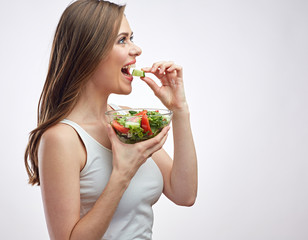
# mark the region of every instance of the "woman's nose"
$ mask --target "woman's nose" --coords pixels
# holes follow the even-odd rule
[[[130,54],[136,56],[137,56],[141,55],[142,51],[141,48],[134,44],[133,43],[130,49]]]

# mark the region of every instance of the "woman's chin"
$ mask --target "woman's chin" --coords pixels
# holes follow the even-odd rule
[[[123,95],[129,95],[132,91],[132,87],[131,86],[124,89],[125,88],[123,88],[116,92],[116,94]]]
[[[132,91],[132,89],[130,89],[130,90],[122,94],[125,95],[129,95]]]

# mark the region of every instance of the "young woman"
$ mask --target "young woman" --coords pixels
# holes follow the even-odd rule
[[[165,127],[160,134],[153,138],[136,144],[125,144],[120,142],[105,118],[105,112],[112,109],[108,102],[109,94],[129,94],[132,90],[132,76],[125,74],[123,68],[135,63],[137,58],[141,53],[141,49],[132,42],[132,32],[124,13],[124,6],[119,6],[109,2],[93,0],[79,0],[71,4],[64,12],[56,29],[46,81],[40,98],[38,116],[38,127],[31,132],[25,155],[25,162],[30,184],[40,185],[50,239],[114,239],[118,240],[141,239],[151,239],[153,220],[152,206],[158,199],[162,192],[172,201],[178,205],[189,206],[193,205],[197,194],[197,160],[190,127],[189,112],[184,93],[181,67],[171,62],[159,62],[143,69],[148,74],[152,73],[161,80],[163,86],[158,86],[150,77],[142,78],[167,108],[173,111],[174,160],[162,149],[169,127]]]

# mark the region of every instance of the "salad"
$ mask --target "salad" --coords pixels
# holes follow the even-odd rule
[[[130,144],[146,140],[151,138],[157,135],[165,126],[169,125],[171,120],[172,112],[170,111],[166,114],[159,113],[159,110],[152,111],[150,110],[143,110],[139,111],[133,110],[128,110],[127,114],[123,114],[119,115],[115,112],[113,115],[110,123],[118,136],[122,142]]]

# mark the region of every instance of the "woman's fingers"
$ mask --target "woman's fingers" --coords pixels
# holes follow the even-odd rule
[[[182,79],[183,76],[182,71],[182,67],[178,65],[171,61],[160,61],[162,62],[157,62],[152,65],[152,67],[146,67],[142,68],[143,71],[154,74],[154,75],[162,81],[163,85],[169,84],[168,83],[169,78],[174,78],[176,77]]]
[[[172,67],[170,66],[174,65],[174,62],[170,61],[160,61],[162,62],[158,62],[153,64],[151,72],[155,73],[156,72],[158,71],[159,74],[163,74],[167,68]]]
[[[112,140],[113,139],[115,134],[113,129],[112,128],[110,124],[106,124],[107,132],[109,139]]]
[[[168,131],[170,130],[170,126],[166,126],[168,127],[164,127],[160,133],[155,137],[140,143],[142,144],[144,149],[149,153],[148,155],[152,154],[161,148],[165,142],[168,135]]]
[[[162,148],[165,143],[168,136],[168,132],[167,134],[163,136],[163,137],[159,142],[159,143],[154,145],[151,149],[149,149],[150,154],[148,155],[150,156],[154,153]]]
[[[163,62],[159,67],[159,74],[164,74],[166,70],[167,69],[171,67],[171,66],[175,64],[172,62]]]
[[[167,70],[167,72],[171,72],[170,73],[174,71],[178,72],[177,73],[177,76],[181,78],[182,78],[183,74],[183,70],[181,66],[177,65],[173,64],[175,65],[170,66]]]
[[[162,130],[158,135],[153,138],[149,139],[149,140],[138,143],[136,144],[140,144],[144,145],[141,147],[144,149],[150,149],[156,146],[157,145],[164,145],[162,144],[166,141],[164,140],[167,136],[167,134],[170,128],[170,126],[167,126],[162,129]],[[112,144],[117,143],[123,144],[124,145],[118,138],[115,132],[110,124],[107,124],[107,133],[110,140]]]
[[[167,69],[173,65],[174,65],[174,62],[170,61],[169,62],[163,61],[159,62],[157,62],[152,65],[152,67],[145,67],[141,69],[146,72],[150,72],[154,74],[161,75],[163,75],[165,73],[166,69]]]
[[[121,142],[116,135],[116,134],[114,130],[110,124],[107,124],[107,133],[112,145],[114,145],[116,142],[117,144],[120,143],[121,145]]]
[[[150,72],[152,68],[150,67],[144,67],[142,68],[141,69],[141,70],[146,72]]]

